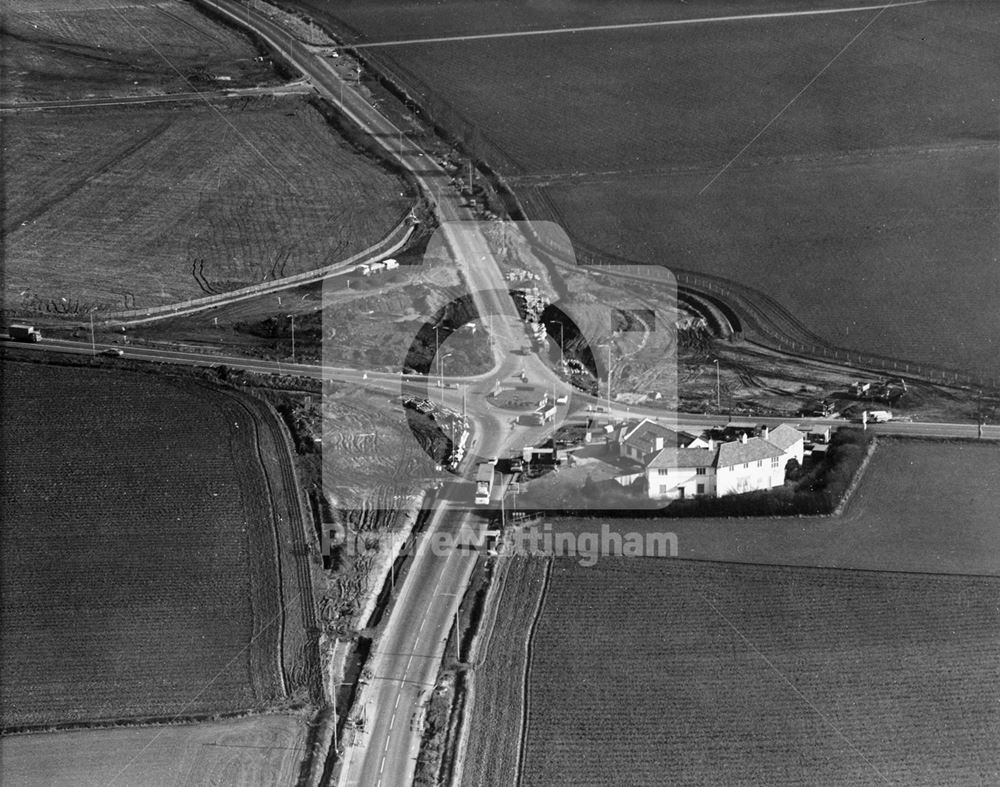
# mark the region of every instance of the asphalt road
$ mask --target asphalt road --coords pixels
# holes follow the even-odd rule
[[[439,535],[453,535],[465,527],[481,533],[486,521],[475,514],[459,514],[446,502],[432,516],[406,579],[398,589],[394,608],[374,646],[368,665],[374,675],[359,695],[366,720],[365,730],[346,744],[340,779],[342,785],[403,785],[411,783],[421,735],[421,713],[434,684],[455,610],[466,588],[477,555],[473,550],[453,549],[436,554],[430,546]],[[481,315],[492,315],[492,333],[498,368],[469,385],[476,394],[468,399],[470,417],[475,421],[481,454],[502,456],[526,434],[509,426],[507,417],[492,408],[481,394],[490,387],[490,377],[505,379],[523,370],[533,385],[563,393],[567,386],[538,355],[515,356],[513,351],[531,343],[508,293],[507,285],[481,233],[449,222],[472,222],[475,218],[456,194],[449,174],[340,79],[329,62],[295,41],[270,21],[229,0],[203,0],[242,25],[249,20],[256,31],[305,74],[319,92],[338,105],[342,96],[344,112],[366,129],[409,168],[433,201],[448,243],[469,286]],[[129,346],[124,350],[130,358],[192,365],[225,364],[237,369],[330,378],[397,392],[402,384],[398,375],[247,359],[176,350]],[[976,425],[894,423],[870,427],[880,433],[952,437],[976,435]],[[651,408],[613,406],[610,416],[655,414],[692,429],[718,423],[720,417],[666,414]],[[90,354],[90,346],[72,342],[45,341],[32,349]],[[440,388],[437,392],[452,409],[461,408],[461,391]],[[456,485],[446,497],[464,499],[469,485]],[[574,394],[574,407],[598,400]],[[1000,427],[986,427],[989,439],[1000,439]],[[536,439],[543,430],[537,430],[529,436]]]
[[[375,646],[372,664],[381,675],[363,696],[372,705],[366,732],[345,748],[346,763],[340,773],[341,784],[374,785],[403,785],[411,783],[422,730],[410,720],[417,719],[426,700],[426,687],[434,682],[454,605],[464,592],[476,557],[472,553],[452,551],[442,557],[420,549],[409,574],[397,593],[396,606]],[[484,237],[476,228],[475,218],[453,188],[450,174],[342,80],[328,60],[295,41],[276,24],[229,0],[202,0],[239,24],[248,25],[305,75],[321,95],[341,106],[341,110],[408,167],[432,201],[447,244],[468,287],[481,317],[490,317],[494,357],[500,366],[492,374],[504,377],[523,369],[535,384],[562,389],[565,385],[539,356],[514,356],[514,351],[531,343],[526,327],[519,317],[505,281]],[[498,426],[495,414],[477,419],[479,450],[503,454],[512,434]],[[445,505],[432,518],[425,531],[429,539],[472,523],[472,516],[454,517]]]

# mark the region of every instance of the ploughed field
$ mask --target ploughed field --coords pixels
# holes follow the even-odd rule
[[[1000,583],[994,578],[902,574],[613,558],[586,569],[573,560],[557,559],[532,649],[523,785],[688,784],[949,784],[993,783],[1000,767],[995,741],[1000,733],[997,650],[1000,640]]]
[[[210,90],[219,87],[268,85],[281,81],[267,63],[261,61],[252,41],[242,33],[215,23],[191,4],[177,0],[131,0],[126,4],[109,3],[104,0],[80,0],[68,4],[59,0],[22,0],[5,10],[0,53],[5,75],[1,101],[7,104],[114,96],[132,96]]]
[[[6,504],[0,542],[0,717],[4,729],[153,718],[172,719],[271,706],[315,679],[315,660],[306,641],[306,628],[314,623],[308,579],[303,585],[292,553],[305,552],[295,489],[287,490],[290,459],[275,444],[273,416],[256,403],[207,386],[135,373],[85,367],[72,368],[4,361],[2,387],[4,407],[2,478]]]
[[[728,278],[774,298],[823,339],[840,347],[987,374],[1000,346],[1000,313],[992,306],[1000,289],[997,144],[1000,126],[990,90],[1000,77],[1000,7],[988,0],[958,0],[876,11],[427,43],[361,50],[396,67],[430,106],[442,97],[503,150],[482,153],[508,175],[536,218],[557,218],[576,241],[632,259]],[[840,7],[833,2],[579,4],[540,11],[514,2],[483,9],[479,3],[347,4],[334,12],[366,42],[430,37]],[[299,3],[322,17],[328,10],[308,0]]]
[[[200,297],[317,268],[343,259],[378,241],[401,220],[409,204],[401,181],[352,149],[328,127],[319,112],[300,97],[239,99],[208,105],[200,101],[171,106],[107,108],[21,114],[7,118],[3,159],[7,200],[4,212],[5,307],[26,316],[36,312],[82,316],[93,306],[103,313],[147,307]]]

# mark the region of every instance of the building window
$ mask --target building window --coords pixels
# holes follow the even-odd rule
[[[699,475],[706,475],[707,471],[706,468],[697,468],[696,470],[696,474]]]
[[[705,484],[701,483],[697,484],[697,494],[702,496],[705,492]]]
[[[743,469],[748,469],[749,465],[749,463],[744,463],[743,465]]]
[[[758,460],[756,464],[757,467],[760,468],[762,467],[762,460]]]
[[[660,489],[659,493],[661,496],[665,496],[668,492],[668,485],[663,484],[665,485],[660,485]]]
[[[779,465],[779,458],[774,456],[771,460],[771,467],[776,469]]]

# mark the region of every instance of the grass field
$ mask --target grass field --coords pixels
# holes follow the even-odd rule
[[[256,60],[258,53],[250,39],[234,30],[215,23],[193,5],[179,0],[133,0],[122,4],[98,0],[70,3],[57,0],[28,0],[5,10],[0,59],[5,75],[0,100],[8,103],[181,92],[226,87],[272,84],[280,80],[268,64]]]
[[[573,237],[611,252],[671,267],[725,276],[774,296],[826,340],[855,349],[982,371],[1000,347],[1000,321],[989,301],[1000,285],[997,143],[1000,129],[988,87],[1000,76],[1000,12],[989,0],[957,0],[888,10],[871,23],[876,11],[832,15],[411,45],[370,50],[379,57],[391,57],[445,97],[520,164],[514,187],[543,190]],[[472,4],[354,4],[336,12],[373,40],[595,24],[800,9],[804,4],[761,2],[750,4],[560,4],[539,12],[522,4],[500,4],[476,15]],[[807,4],[807,8],[835,7],[830,2]]]
[[[197,297],[308,270],[343,259],[379,240],[399,221],[409,204],[402,182],[345,144],[326,124],[318,112],[301,98],[258,98],[207,105],[201,102],[153,108],[110,108],[16,115],[6,119],[3,165],[5,174],[4,244],[5,308],[13,314],[67,314],[79,319],[93,306],[102,311],[140,308]]]
[[[299,773],[299,763],[305,752],[306,725],[300,717],[280,715],[263,715],[234,720],[177,726],[72,731],[11,736],[0,739],[0,777],[5,783],[33,787],[74,787],[82,785],[200,785],[236,784],[261,787],[295,783]]]
[[[196,384],[119,371],[8,362],[3,365],[3,446],[4,528],[0,534],[0,620],[0,693],[3,728],[194,716],[272,706],[315,686],[316,658],[308,629],[315,626],[309,581],[301,572],[304,533],[288,458],[266,411],[247,400]]]
[[[533,645],[524,785],[690,784],[984,784],[996,781],[1000,763],[994,743],[1000,731],[997,661],[1000,587],[996,579],[691,563],[677,561],[608,559],[587,570],[568,560],[558,560]]]
[[[617,532],[671,531],[678,536],[678,557],[703,560],[899,571],[1000,576],[1000,533],[997,529],[997,504],[988,490],[993,490],[1000,475],[1000,449],[995,443],[947,442],[882,438],[843,514],[831,517],[668,520],[607,520]],[[600,520],[552,520],[553,530],[593,530]]]

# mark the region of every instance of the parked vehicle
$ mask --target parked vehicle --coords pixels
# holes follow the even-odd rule
[[[8,332],[11,339],[15,341],[28,342],[39,342],[42,338],[41,332],[33,326],[22,324],[13,324],[9,326]]]

